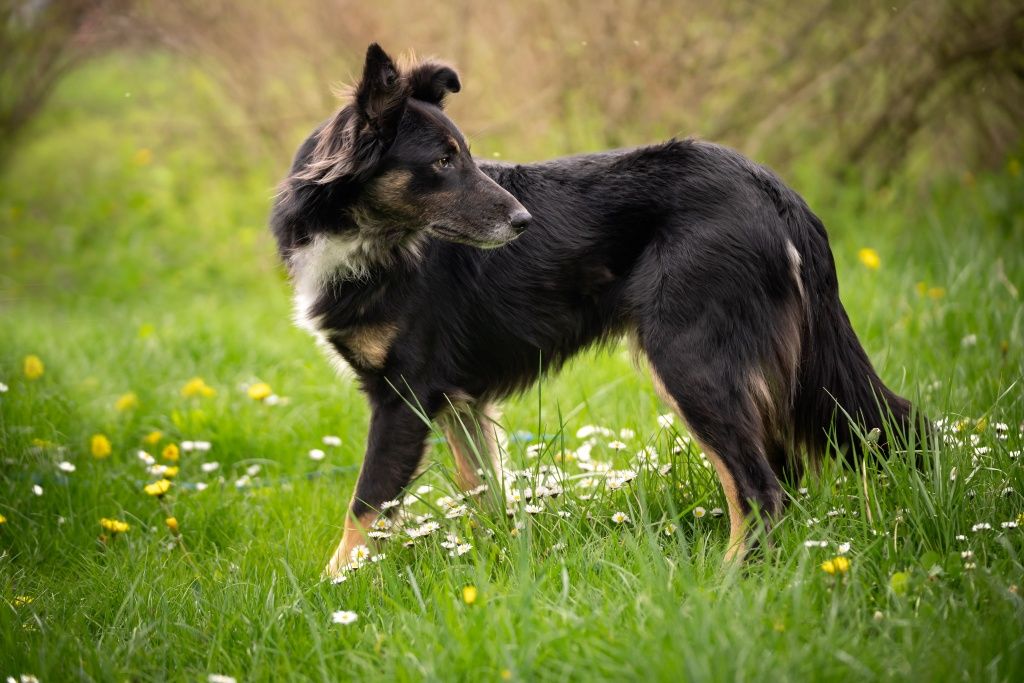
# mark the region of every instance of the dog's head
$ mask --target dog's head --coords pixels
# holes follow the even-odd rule
[[[452,67],[429,60],[403,70],[375,43],[367,51],[362,78],[352,91],[351,100],[318,132],[315,149],[293,178],[337,190],[336,195],[348,197],[347,206],[359,228],[368,237],[394,239],[425,232],[442,239],[484,247],[497,247],[517,237],[530,222],[530,215],[519,202],[478,168],[461,133],[442,109],[446,94],[460,91],[460,81]]]

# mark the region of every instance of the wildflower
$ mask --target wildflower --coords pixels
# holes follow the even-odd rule
[[[974,570],[976,567],[976,563],[972,562],[966,562],[962,567],[966,570]]]
[[[44,365],[42,360],[36,355],[29,355],[24,358],[23,365],[23,370],[27,379],[32,380],[36,380],[44,374]]]
[[[237,683],[235,678],[227,675],[212,673],[208,675],[207,682],[210,683]]]
[[[992,527],[990,523],[986,522],[979,522],[972,526],[972,532],[977,532],[985,530],[991,530]]]
[[[1006,521],[1001,523],[1001,528],[1006,529],[1011,529],[1018,528],[1018,523],[1012,520],[1010,521]]]
[[[207,462],[201,464],[200,469],[205,473],[210,473],[216,471],[221,465],[217,462]]]
[[[177,462],[180,457],[180,449],[176,444],[172,443],[166,446],[162,451],[161,455],[163,459],[173,462]]]
[[[258,464],[254,464],[249,466],[246,470],[246,474],[250,477],[255,477],[260,471],[262,467]]]
[[[463,587],[462,592],[462,598],[464,603],[468,605],[474,604],[478,596],[478,589],[474,586],[468,585]]]
[[[143,450],[137,451],[137,456],[142,462],[148,466],[154,465],[155,461],[152,455]]]
[[[459,556],[463,555],[472,549],[472,545],[468,543],[463,543],[457,545],[455,549],[449,552],[449,556]]]
[[[165,519],[165,523],[168,528],[172,533],[176,535],[179,531],[179,527],[178,522],[176,518],[172,516]]]
[[[130,528],[130,525],[123,521],[101,517],[100,524],[102,528],[114,534],[127,532]]]
[[[91,437],[90,444],[90,449],[93,456],[98,459],[102,459],[108,457],[112,451],[112,446],[110,440],[103,434],[95,434]]]
[[[343,610],[332,613],[332,622],[336,624],[349,625],[355,622],[358,618],[357,612],[349,611],[345,611]]]
[[[536,514],[543,512],[544,508],[542,505],[528,504],[523,507],[524,511],[531,515]]]
[[[30,596],[20,595],[14,597],[13,602],[14,607],[20,607],[25,606],[32,603],[35,599]]]
[[[165,478],[144,486],[144,492],[148,495],[157,497],[161,497],[167,493],[173,483]]]
[[[693,510],[693,514],[695,518],[699,519],[703,518],[706,514],[705,508],[701,507],[697,507]]]
[[[828,547],[828,541],[820,540],[809,539],[804,541],[804,548],[824,548]]]
[[[371,553],[369,549],[366,545],[357,545],[350,551],[350,560],[355,564],[360,564],[370,558]]]
[[[456,519],[464,516],[468,514],[469,510],[468,506],[463,504],[452,508],[445,513],[445,517],[448,519]]]
[[[677,530],[677,526],[673,523],[670,522],[665,525],[663,529],[663,533],[667,536],[671,536],[675,534]]]
[[[34,495],[38,496],[42,496],[44,492],[43,488],[39,485],[37,484],[32,486],[32,491]]]
[[[9,389],[8,385],[2,382],[0,382],[0,393],[6,393]]]
[[[629,523],[630,519],[625,513],[621,511],[616,511],[611,517],[612,521],[616,524],[620,524]]]
[[[195,489],[197,492],[201,492],[205,490],[208,486],[209,485],[204,482],[199,482],[195,484]]]
[[[115,402],[114,407],[119,412],[123,412],[134,409],[138,406],[139,402],[137,395],[133,392],[129,392],[120,396]]]
[[[621,441],[615,440],[608,442],[608,447],[613,450],[625,450],[627,447],[627,445]]]
[[[189,443],[193,444],[192,445],[190,450],[194,450],[198,452],[208,452],[212,446],[211,442],[207,441],[194,441]]]
[[[970,550],[966,550],[961,552],[961,558],[964,559],[972,559],[974,555],[974,553]]]
[[[850,569],[850,561],[847,557],[838,556],[830,560],[827,560],[820,565],[822,570],[831,575],[838,574],[844,574]]]
[[[342,442],[339,436],[330,435],[326,435],[322,437],[322,443],[327,446],[336,447],[341,446]]]
[[[7,520],[6,516],[0,514],[0,525],[6,524]]]
[[[863,248],[857,251],[858,260],[866,267],[871,270],[878,270],[881,263],[877,251],[871,248]]]
[[[335,577],[331,579],[331,585],[337,585],[346,581],[348,578],[347,574],[342,573]]]
[[[213,397],[216,393],[215,389],[206,384],[204,380],[200,377],[194,377],[186,382],[181,389],[181,395],[187,398],[200,397]]]
[[[619,433],[619,437],[624,440],[629,440],[635,438],[635,431],[631,429],[626,428],[622,428]]]
[[[143,438],[143,440],[147,445],[154,446],[162,440],[163,436],[163,432],[158,430],[152,431]]]
[[[310,459],[316,461],[320,461],[324,459],[326,455],[324,451],[320,449],[314,448],[309,451],[308,455]]]
[[[261,401],[265,399],[273,393],[269,384],[262,382],[257,382],[248,387],[247,393],[250,398],[254,400]]]
[[[63,461],[58,464],[58,469],[64,472],[71,473],[76,470],[76,466],[68,461]]]
[[[389,500],[381,504],[380,508],[382,511],[397,507],[401,504],[399,500]]]
[[[667,414],[659,415],[657,418],[657,422],[659,426],[666,429],[670,428],[673,424],[674,418],[673,414],[669,413]]]
[[[170,467],[166,467],[163,473],[163,476],[168,479],[176,477],[179,472],[179,466],[172,466]]]
[[[884,614],[881,610],[876,610],[873,615],[873,620],[876,622],[880,622],[884,620]]]
[[[850,551],[851,547],[851,543],[849,542],[838,544],[837,549],[837,553],[840,555],[844,555]]]
[[[711,516],[717,518],[723,516],[724,512],[722,508],[716,507],[711,510],[710,513]]]
[[[971,347],[976,346],[977,342],[977,334],[970,334],[963,337],[961,341],[962,347],[967,348]]]

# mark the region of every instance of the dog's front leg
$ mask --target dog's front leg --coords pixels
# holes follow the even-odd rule
[[[351,563],[353,550],[359,546],[368,544],[367,531],[381,513],[383,504],[399,497],[416,471],[422,458],[430,427],[406,404],[397,397],[387,402],[376,404],[372,413],[367,447],[355,490],[346,515],[343,538],[325,570],[327,576],[338,576]]]

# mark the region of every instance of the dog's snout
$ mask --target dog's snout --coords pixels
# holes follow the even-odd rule
[[[531,214],[524,209],[521,209],[512,214],[510,218],[510,223],[512,227],[517,233],[521,233],[528,226],[532,219]]]

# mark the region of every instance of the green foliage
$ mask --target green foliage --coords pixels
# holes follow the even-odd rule
[[[216,135],[199,124],[204,109],[224,108],[200,73],[158,60],[132,65],[116,60],[97,65],[63,86],[2,182],[0,248],[0,407],[0,669],[1,676],[32,673],[44,680],[204,680],[210,672],[244,680],[453,679],[845,680],[855,678],[1019,680],[1024,673],[1021,529],[1001,526],[1024,513],[1022,365],[1024,196],[1017,162],[998,172],[927,186],[900,179],[880,190],[828,181],[798,163],[791,179],[829,225],[845,304],[882,376],[933,416],[963,422],[918,471],[897,456],[856,471],[831,463],[797,489],[769,547],[743,569],[722,569],[728,518],[694,513],[725,506],[720,488],[694,448],[672,453],[683,430],[656,421],[665,410],[622,348],[587,356],[506,408],[511,458],[521,468],[561,465],[573,478],[541,514],[507,517],[479,502],[472,516],[446,521],[436,499],[449,490],[451,457],[442,442],[432,448],[434,465],[418,483],[436,487],[413,510],[433,510],[472,550],[452,558],[440,532],[408,548],[389,540],[385,559],[358,570],[339,586],[321,582],[319,574],[338,535],[365,437],[367,409],[351,380],[335,379],[309,339],[291,326],[288,288],[263,225],[278,168],[250,160],[216,158]],[[575,431],[587,423],[634,430],[625,452],[612,451],[601,438],[592,458],[639,471],[632,483],[585,498],[584,471],[557,456],[584,444]],[[160,502],[142,492],[152,477],[135,454],[190,440],[211,441],[211,452],[183,451],[172,491]],[[245,386],[263,380],[288,401],[274,406],[247,397]],[[199,376],[217,391],[212,397],[184,397],[182,386]],[[670,472],[636,464],[635,452],[650,445]],[[106,460],[90,455],[90,437],[101,432],[114,444]],[[830,574],[820,568],[846,544],[849,571]],[[103,517],[128,521],[129,532],[100,539]],[[35,381],[23,376],[23,358],[40,356],[46,371]],[[877,251],[881,267],[872,271],[857,259],[863,247]],[[138,407],[119,412],[114,405],[126,391],[138,394]],[[330,623],[337,609],[359,614],[351,626]],[[178,541],[163,521],[173,514],[182,533]],[[473,605],[461,599],[468,584],[479,589]],[[341,436],[340,448],[321,444],[326,434]],[[534,459],[526,449],[540,440],[547,444]],[[322,462],[307,457],[313,447],[328,451]],[[155,429],[164,432],[156,446],[143,440]]]

